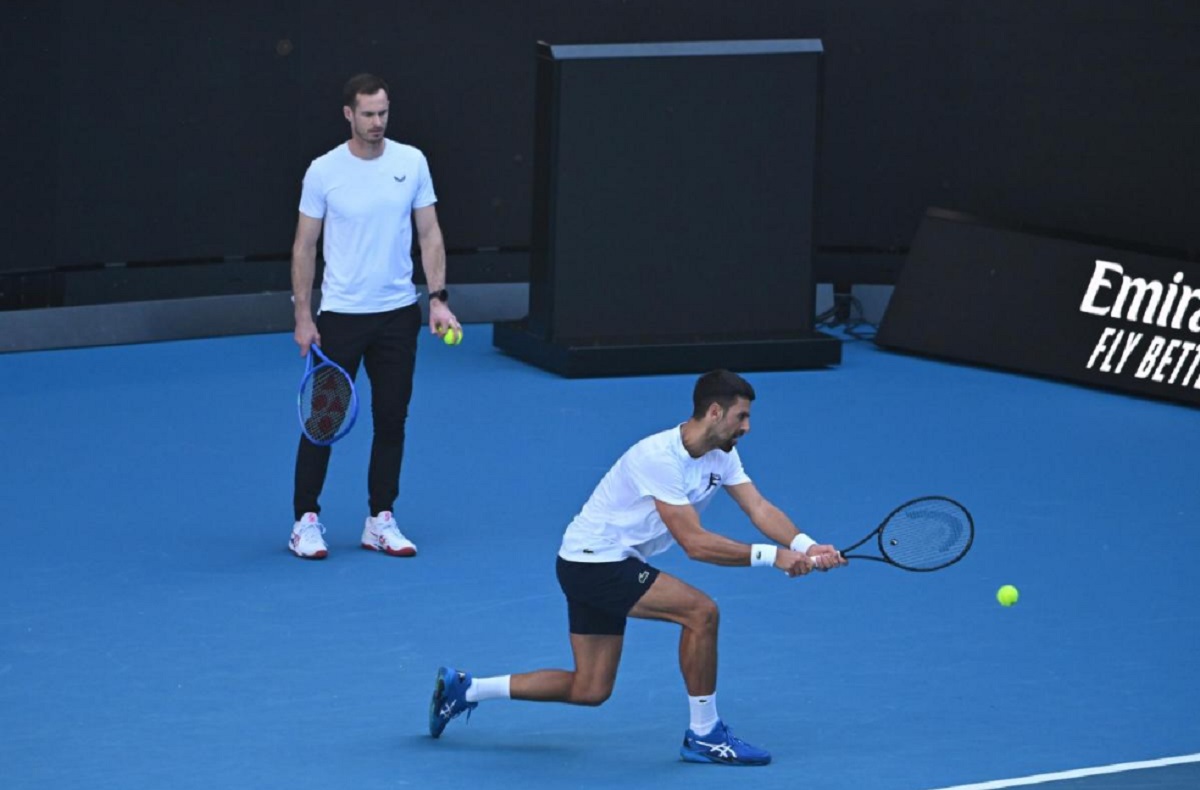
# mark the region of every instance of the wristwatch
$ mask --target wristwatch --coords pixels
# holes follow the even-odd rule
[[[445,287],[437,291],[432,291],[428,294],[430,299],[436,299],[441,301],[444,303],[448,303],[449,297],[449,292]]]

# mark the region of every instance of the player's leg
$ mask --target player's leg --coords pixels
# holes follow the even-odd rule
[[[397,556],[412,556],[416,554],[416,546],[401,533],[393,516],[393,507],[398,494],[405,439],[405,429],[412,392],[418,339],[422,323],[420,308],[416,304],[374,317],[376,323],[373,340],[364,353],[364,366],[372,386],[371,408],[373,427],[373,437],[368,473],[368,501],[369,511],[362,538],[363,547]]]
[[[320,511],[319,499],[325,482],[332,447],[314,445],[301,433],[295,459],[293,504],[295,520],[288,548],[299,557],[318,560],[327,556],[327,548],[322,536],[324,529],[318,518]],[[367,339],[356,316],[332,313],[322,313],[316,318],[322,341],[321,351],[334,362],[344,368],[353,379],[356,375]]]
[[[602,704],[611,695],[621,657],[628,613],[652,585],[659,572],[642,562],[630,559],[619,562],[591,563],[566,561],[560,557],[556,561],[556,576],[567,600],[570,637],[575,666],[573,670],[544,670],[512,676],[510,690],[512,698],[540,701],[554,701],[593,706]]]
[[[570,634],[575,661],[575,670],[547,669],[524,673],[475,679],[467,672],[446,667],[439,668],[430,705],[429,726],[431,735],[437,739],[451,720],[476,708],[480,702],[496,699],[510,699],[598,706],[608,699],[612,691],[623,646],[623,635],[613,634]]]
[[[735,737],[719,717],[716,704],[717,654],[719,620],[719,608],[707,594],[666,573],[660,573],[650,588],[629,612],[630,617],[674,622],[682,627],[679,645],[679,662],[689,697],[690,723],[680,750],[681,759],[692,762],[750,766],[769,764],[770,754]]]
[[[596,706],[607,700],[612,692],[622,652],[627,613],[651,585],[659,572],[644,563],[633,560],[605,563],[570,562],[558,558],[557,575],[567,600],[570,634],[575,669],[545,669],[524,673],[474,679],[468,672],[445,667],[439,669],[431,702],[429,723],[431,736],[438,737],[451,720],[474,709],[480,702],[493,699],[514,699]]]
[[[623,635],[601,634],[574,634],[570,635],[575,662],[575,669],[543,669],[522,673],[476,679],[464,671],[442,668],[455,676],[438,685],[444,695],[451,696],[455,693],[455,685],[460,683],[463,701],[472,707],[479,702],[495,699],[510,699],[540,702],[556,702],[588,706],[600,706],[610,697],[614,685],[623,645]],[[435,690],[435,707],[439,701]]]
[[[510,676],[508,692],[512,698],[534,701],[552,701],[597,707],[609,698],[613,690],[622,652],[627,619],[630,612],[655,584],[660,572],[643,562],[634,559],[600,563],[575,562],[557,558],[556,574],[567,601],[570,637],[574,660],[574,670],[542,670]]]
[[[664,620],[682,625],[679,647],[679,662],[689,695],[711,695],[716,689],[719,612],[717,605],[707,594],[664,572],[660,573],[650,588],[630,610],[629,616],[641,619]]]
[[[582,634],[570,633],[575,666],[573,670],[550,669],[512,675],[510,679],[509,698],[530,701],[546,701],[598,707],[610,697],[614,686],[623,646],[623,635],[603,634]]]

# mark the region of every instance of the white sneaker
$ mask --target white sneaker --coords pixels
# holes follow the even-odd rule
[[[289,542],[288,547],[296,556],[307,559],[324,559],[328,553],[327,546],[322,536],[325,531],[323,525],[319,522],[317,514],[309,512],[304,514],[299,521],[295,522]]]
[[[391,512],[385,511],[376,516],[367,518],[362,536],[361,543],[363,548],[376,551],[382,551],[392,556],[409,557],[415,556],[417,552],[416,546],[400,532]]]

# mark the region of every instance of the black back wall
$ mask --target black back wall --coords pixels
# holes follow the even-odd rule
[[[312,158],[346,139],[339,89],[350,73],[375,70],[393,83],[391,136],[423,147],[431,161],[447,243],[452,249],[528,246],[530,236],[536,41],[580,43],[819,37],[825,48],[825,90],[816,233],[818,246],[906,247],[928,205],[1193,251],[1200,249],[1200,210],[1194,194],[1200,162],[1200,4],[1190,0],[920,0],[588,0],[455,0],[374,4],[359,10],[326,0],[209,3],[63,0],[9,0],[0,29],[0,169],[4,232],[0,239],[0,272],[122,261],[160,261],[288,254],[302,173]]]

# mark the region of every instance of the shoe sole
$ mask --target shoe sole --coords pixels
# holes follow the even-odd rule
[[[701,764],[707,764],[722,765],[736,767],[749,767],[770,765],[771,759],[759,762],[739,761],[726,761],[714,760],[704,756],[681,751],[681,758],[683,761]]]
[[[407,548],[396,550],[392,550],[365,543],[361,543],[362,548],[368,550],[381,552],[393,557],[413,557],[417,554],[416,550]]]
[[[440,667],[437,673],[434,693],[431,698],[429,716],[429,729],[431,737],[435,739],[439,738],[445,727],[448,722],[442,723],[437,715],[438,706],[438,701],[444,692],[445,688],[444,676],[447,672],[446,668]]]
[[[298,558],[312,560],[319,560],[324,559],[328,556],[328,551],[319,551],[309,555],[302,554],[296,551],[289,546],[289,550]]]

